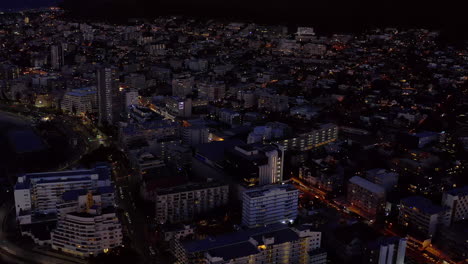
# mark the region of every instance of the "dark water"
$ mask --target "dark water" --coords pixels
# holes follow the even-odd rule
[[[0,176],[10,173],[16,172],[20,168],[26,168],[35,163],[25,157],[37,155],[41,155],[47,148],[46,144],[43,140],[34,130],[28,120],[16,115],[0,111]]]

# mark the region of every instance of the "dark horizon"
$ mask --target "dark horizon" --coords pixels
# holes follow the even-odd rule
[[[177,15],[199,18],[229,20],[236,20],[268,24],[296,26],[301,25],[315,27],[318,34],[345,33],[355,33],[375,28],[396,27],[400,29],[417,28],[426,28],[432,30],[440,30],[448,40],[460,41],[468,38],[468,32],[457,30],[462,27],[466,27],[468,22],[464,18],[464,12],[455,5],[436,6],[427,2],[418,1],[409,3],[401,0],[381,3],[372,1],[305,2],[301,0],[292,0],[287,2],[259,0],[255,1],[242,0],[233,2],[223,2],[211,0],[205,0],[194,2],[183,0],[166,1],[158,0],[85,0],[81,1],[69,0],[63,0],[61,6],[73,17],[83,19],[96,19],[117,22],[125,22],[130,18],[154,18],[158,16]]]

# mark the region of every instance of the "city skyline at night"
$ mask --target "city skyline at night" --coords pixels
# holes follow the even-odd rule
[[[468,41],[463,9],[453,3],[366,1],[212,1],[88,0],[38,1],[2,1],[0,11],[0,263],[81,264],[131,263],[154,264],[248,264],[290,263],[295,264],[468,264]]]

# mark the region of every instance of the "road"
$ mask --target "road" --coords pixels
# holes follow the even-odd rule
[[[18,246],[8,240],[7,235],[5,231],[5,225],[9,212],[14,209],[13,206],[13,200],[11,199],[4,202],[0,208],[0,254],[4,256],[8,259],[14,259],[15,263],[23,263],[46,264],[81,264],[85,263],[80,259],[76,259],[76,260],[71,257],[65,256],[56,257],[45,255],[46,253],[41,254]]]
[[[448,256],[436,248],[432,245],[431,245],[422,251],[417,249],[412,248],[408,246],[406,251],[406,255],[419,263],[425,263],[423,264],[433,263],[456,264],[456,262],[452,261]],[[339,212],[344,218],[354,217],[350,215],[351,211],[346,211],[342,206],[338,206],[333,200],[326,199],[326,193],[318,188],[306,185],[299,179],[294,177],[290,180],[295,184],[296,188],[310,196],[314,197],[329,207],[333,208]],[[385,235],[388,235],[404,237],[405,236],[399,235],[392,230],[387,228],[383,230],[376,230]],[[360,214],[359,210],[353,210],[354,213]]]
[[[128,231],[128,235],[130,238],[132,247],[136,250],[143,259],[143,263],[156,263],[150,254],[149,247],[150,245],[147,238],[147,233],[145,229],[147,225],[145,217],[142,213],[136,209],[134,201],[132,196],[129,191],[128,187],[123,184],[124,181],[119,181],[121,184],[117,183],[117,199],[118,205],[124,212],[122,219],[124,225]]]

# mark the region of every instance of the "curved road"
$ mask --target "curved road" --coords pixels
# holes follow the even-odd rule
[[[9,212],[14,209],[13,206],[12,199],[9,199],[2,204],[0,208],[0,254],[8,260],[14,259],[15,263],[26,263],[49,264],[79,264],[86,263],[79,259],[74,260],[72,257],[64,256],[60,256],[60,258],[37,253],[20,247],[16,245],[7,239],[7,234],[8,233],[4,232],[5,226]]]

